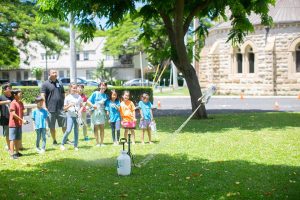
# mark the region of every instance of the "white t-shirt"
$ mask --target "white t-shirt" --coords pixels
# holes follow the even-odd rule
[[[81,104],[83,101],[80,95],[78,94],[71,94],[67,95],[64,101],[64,105],[68,105],[72,103],[75,105],[73,106],[71,106],[68,110],[67,114],[68,114],[73,117],[77,117],[77,113],[79,112]]]

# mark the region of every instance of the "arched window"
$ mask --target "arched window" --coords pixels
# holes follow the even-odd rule
[[[295,58],[296,62],[296,70],[295,68],[296,73],[300,73],[300,43],[299,43],[296,48],[296,53],[295,54],[296,60]]]
[[[254,55],[253,50],[251,47],[251,50],[248,54],[248,59],[249,69],[249,73],[254,73],[254,69],[255,59],[255,53]]]
[[[240,48],[239,48],[236,54],[237,71],[237,73],[243,73],[243,56],[241,52]]]
[[[237,74],[242,74],[243,72],[243,55],[240,48],[236,46],[234,47],[232,47],[230,51],[232,62],[231,60],[232,64],[232,73]]]
[[[247,47],[246,45],[245,52],[245,62],[246,72],[249,73],[254,73],[255,71],[255,55],[253,51],[253,49],[249,44]]]
[[[293,41],[289,47],[288,52],[289,50],[288,65],[288,77],[291,78],[300,78],[300,36]]]

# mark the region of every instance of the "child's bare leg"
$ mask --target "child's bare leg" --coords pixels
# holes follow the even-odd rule
[[[124,134],[125,139],[128,140],[128,129],[125,129]]]
[[[101,124],[100,127],[100,143],[103,144],[104,138],[104,124]]]
[[[151,136],[151,130],[149,126],[147,129],[147,130],[149,142],[151,144],[152,143]]]
[[[99,140],[98,133],[99,126],[98,125],[94,125],[94,135],[96,140],[96,144],[99,144]]]
[[[10,152],[10,155],[13,155],[14,153],[14,141],[12,140],[11,139],[9,148]]]
[[[144,144],[144,137],[145,129],[142,129],[142,132],[141,143]]]
[[[132,137],[131,136],[132,140],[132,144],[135,144],[135,134],[134,129],[129,130],[131,131],[131,135]]]

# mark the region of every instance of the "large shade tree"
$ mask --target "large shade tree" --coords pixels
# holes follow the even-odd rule
[[[19,67],[20,62],[19,49],[28,56],[28,43],[31,41],[36,41],[38,42],[50,51],[59,52],[62,48],[64,43],[68,43],[68,34],[65,28],[66,24],[61,22],[57,19],[49,17],[38,20],[38,7],[36,7],[36,0],[0,0],[0,47],[1,51],[0,58],[0,69],[11,69]]]
[[[89,0],[82,1],[74,0],[38,0],[43,11],[52,15],[63,19],[67,18],[69,13],[73,13],[77,18],[77,23],[80,27],[83,34],[84,39],[92,38],[95,27],[94,17],[107,17],[107,26],[118,24],[124,17],[127,13],[138,14],[146,21],[153,19],[162,19],[171,47],[171,58],[177,67],[182,73],[186,79],[191,98],[192,108],[194,111],[199,105],[198,99],[202,94],[196,71],[190,63],[186,47],[184,41],[184,37],[194,17],[214,19],[220,17],[227,19],[226,13],[231,13],[228,20],[231,20],[232,27],[227,40],[234,42],[238,42],[242,41],[246,34],[254,30],[253,26],[247,17],[253,12],[261,16],[261,23],[267,26],[271,24],[272,20],[268,15],[270,3],[274,5],[275,0],[192,0],[170,0],[166,1],[158,0]],[[200,118],[205,118],[208,116],[204,105],[196,112],[195,117]],[[199,31],[204,34],[206,26],[200,23]],[[142,3],[142,8],[137,10],[135,5],[138,2]]]

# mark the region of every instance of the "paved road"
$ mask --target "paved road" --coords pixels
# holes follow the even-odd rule
[[[208,113],[223,113],[246,112],[260,112],[275,111],[279,111],[300,112],[300,100],[295,97],[245,97],[242,100],[238,97],[213,96],[210,100],[206,107]],[[154,101],[154,105],[157,105],[157,102],[160,101],[161,109],[157,111],[159,115],[162,115],[168,111],[174,114],[186,114],[191,113],[191,103],[189,97],[157,97]]]
[[[244,97],[243,101],[239,97],[235,97],[214,96],[210,100],[206,106],[208,114],[225,113],[248,112],[260,112],[279,111],[300,112],[300,100],[295,97]],[[161,104],[161,108],[154,111],[154,116],[173,115],[187,115],[191,114],[191,103],[189,97],[155,97],[154,104],[156,107],[159,100]],[[23,132],[28,132],[33,131],[32,124],[28,124],[23,127]],[[0,127],[0,135],[2,135],[2,127]],[[275,109],[275,102],[277,102],[277,106]],[[31,120],[28,116],[24,118]]]

